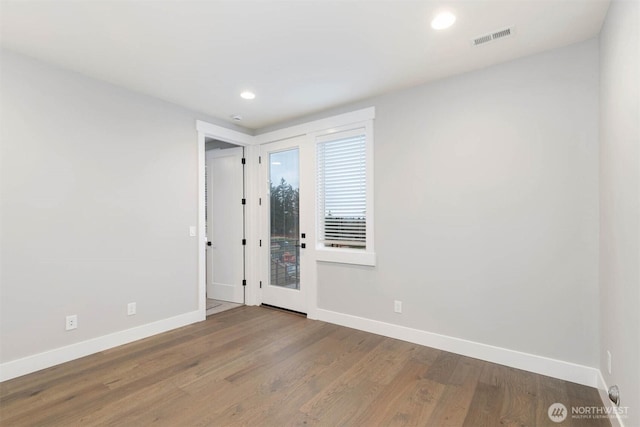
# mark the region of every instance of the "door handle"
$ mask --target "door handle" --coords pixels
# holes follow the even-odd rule
[[[207,244],[207,246],[210,246],[208,247],[212,246],[212,242],[208,241]]]

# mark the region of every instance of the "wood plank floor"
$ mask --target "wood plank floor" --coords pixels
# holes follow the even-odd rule
[[[610,426],[609,420],[575,420],[569,416],[561,425],[551,422],[547,414],[548,406],[557,401],[567,406],[602,406],[595,389],[490,363],[265,308],[243,306],[211,317],[202,322],[54,367],[0,384],[0,425],[5,426],[141,426],[150,425],[183,426],[288,426],[307,425],[330,426]]]

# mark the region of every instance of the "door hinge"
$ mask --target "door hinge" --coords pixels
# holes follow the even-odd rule
[[[243,279],[242,284],[242,286],[246,286],[247,284],[247,283],[246,279]]]
[[[262,281],[259,282],[259,287],[262,288]]]
[[[246,239],[242,239],[242,244],[243,246],[246,245]]]
[[[241,201],[242,205],[246,205],[246,200],[244,197]]]
[[[259,198],[259,206],[261,206],[261,198]]]
[[[259,247],[262,247],[262,241],[260,238],[259,243]]]
[[[261,156],[259,156],[259,162],[257,163],[261,164]]]
[[[241,160],[241,164],[244,165],[246,164],[246,159],[243,157]]]

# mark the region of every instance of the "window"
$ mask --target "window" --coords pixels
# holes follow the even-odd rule
[[[371,138],[371,123],[359,127],[316,136],[316,162],[317,170],[316,179],[317,237],[320,260],[370,265],[374,265],[372,218],[372,176],[371,159],[372,155]]]
[[[363,129],[339,133],[317,140],[317,185],[319,236],[319,241],[326,246],[335,247],[366,248],[366,135]]]

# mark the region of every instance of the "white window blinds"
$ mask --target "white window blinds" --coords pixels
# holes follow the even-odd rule
[[[366,248],[366,217],[367,213],[366,174],[366,134],[364,128],[322,136],[317,139],[317,196],[319,235],[320,242],[326,247]]]

